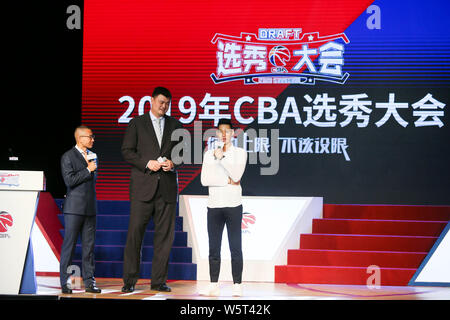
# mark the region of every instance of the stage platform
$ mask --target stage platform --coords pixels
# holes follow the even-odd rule
[[[37,296],[56,296],[60,299],[73,298],[98,299],[167,300],[179,299],[184,300],[450,300],[450,287],[387,286],[371,289],[366,286],[356,285],[293,284],[286,284],[263,282],[243,282],[243,295],[239,297],[232,297],[231,292],[232,282],[220,282],[221,294],[217,297],[206,297],[199,294],[207,286],[209,281],[198,281],[182,280],[168,281],[168,285],[173,289],[171,293],[163,293],[150,290],[150,280],[146,279],[139,280],[133,293],[121,293],[122,279],[112,278],[97,278],[97,286],[102,289],[102,294],[85,293],[84,287],[74,290],[72,294],[62,294],[60,288],[58,277],[48,276],[37,276],[38,289]]]

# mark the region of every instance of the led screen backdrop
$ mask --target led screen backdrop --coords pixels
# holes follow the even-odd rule
[[[137,1],[85,0],[84,12],[82,122],[93,129],[96,136],[95,150],[101,159],[97,189],[99,199],[128,200],[129,166],[123,161],[120,151],[123,133],[130,119],[150,110],[150,96],[155,86],[166,86],[173,93],[170,114],[180,120],[191,135],[192,152],[179,171],[179,191],[186,194],[207,194],[199,181],[201,157],[197,151],[215,140],[196,143],[193,129],[206,131],[222,117],[230,117],[240,134],[234,142],[248,151],[249,161],[242,183],[244,195],[322,196],[327,203],[449,204],[449,111],[450,29],[445,15],[450,9],[449,1],[279,1]]]

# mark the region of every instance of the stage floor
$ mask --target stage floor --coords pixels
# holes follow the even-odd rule
[[[121,293],[122,279],[104,278],[96,278],[97,286],[102,289],[102,294],[85,293],[83,285],[80,289],[74,290],[72,294],[62,294],[58,277],[44,276],[37,276],[38,295],[57,296],[66,298],[113,299],[156,300],[176,299],[191,300],[297,300],[450,300],[450,287],[415,287],[409,286],[401,287],[385,286],[378,289],[371,289],[366,286],[346,285],[293,284],[284,284],[261,282],[246,282],[242,284],[243,292],[242,297],[231,297],[232,282],[220,282],[221,293],[219,297],[206,297],[199,294],[208,285],[208,281],[169,281],[168,285],[173,289],[171,293],[163,293],[150,290],[150,280],[146,279],[139,280],[133,293]]]

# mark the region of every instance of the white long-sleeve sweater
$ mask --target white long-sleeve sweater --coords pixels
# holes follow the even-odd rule
[[[235,182],[240,181],[245,170],[247,159],[247,153],[244,149],[232,146],[230,146],[224,154],[224,157],[220,160],[214,158],[214,150],[209,150],[205,153],[202,166],[201,177],[201,182],[203,186],[209,187],[208,208],[235,207],[242,204],[242,190],[241,185],[233,185],[228,183],[230,177]]]

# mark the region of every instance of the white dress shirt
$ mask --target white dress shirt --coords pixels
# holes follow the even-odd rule
[[[159,119],[160,118],[156,117],[151,111],[149,112],[150,116],[155,132],[156,136],[158,136],[158,133],[155,131],[159,130],[157,128],[157,119]],[[161,138],[164,131],[165,119],[164,115],[163,117],[160,117],[161,136]]]
[[[75,148],[80,152],[83,157],[84,158],[86,159],[84,155],[85,152],[80,148],[79,149],[78,145],[75,145]],[[92,152],[87,149],[86,150],[86,157],[90,152]],[[92,171],[90,170],[89,170],[88,166],[86,169],[90,172]]]
[[[156,136],[158,136],[157,130],[157,120],[160,119],[161,134],[161,140],[162,138],[162,137],[164,130],[165,121],[165,117],[163,116],[159,118],[157,117],[150,111],[149,113],[153,126],[155,133]],[[158,160],[156,159],[152,159],[147,162],[147,168],[149,168],[149,165],[150,161],[154,160]],[[174,171],[175,169],[173,168],[169,171]],[[161,141],[161,145],[162,144],[162,140]]]
[[[242,190],[241,185],[233,185],[228,183],[230,178],[235,182],[240,181],[245,170],[247,159],[247,153],[244,149],[232,146],[230,146],[224,154],[223,158],[219,160],[214,157],[214,150],[212,149],[207,151],[204,156],[201,174],[201,182],[203,186],[207,186],[209,190],[208,204],[206,205],[210,208],[235,207],[242,204]]]

